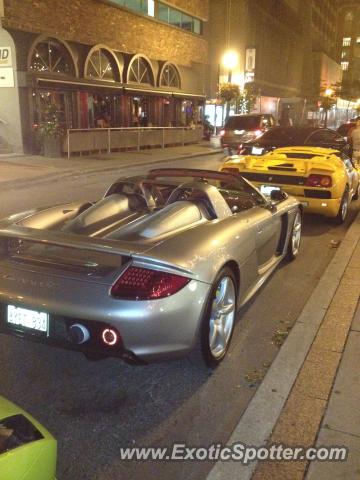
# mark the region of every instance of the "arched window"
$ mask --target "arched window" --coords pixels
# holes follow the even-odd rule
[[[128,77],[128,81],[131,82],[141,84],[153,84],[151,68],[148,62],[144,58],[140,57],[136,57],[130,64]]]
[[[165,86],[169,87],[180,88],[180,77],[178,71],[174,65],[170,64],[165,64],[165,65],[162,71],[160,81],[160,86]]]
[[[47,38],[38,42],[35,46],[32,53],[30,62],[29,69],[34,71],[75,76],[76,75],[73,60],[66,46],[59,41],[53,38]]]
[[[110,52],[103,48],[99,47],[92,52],[89,57],[87,63],[86,67],[85,76],[91,78],[99,80],[103,80],[115,82],[117,77],[116,72],[117,68],[116,67],[115,61]]]

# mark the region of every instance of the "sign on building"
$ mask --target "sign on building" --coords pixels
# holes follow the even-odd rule
[[[256,48],[252,47],[247,47],[245,51],[245,83],[253,82],[255,77],[256,55]]]
[[[11,48],[9,47],[0,47],[0,67],[12,67],[12,61]]]
[[[0,87],[15,87],[14,80],[14,74],[12,66],[12,56],[10,47],[0,47]]]

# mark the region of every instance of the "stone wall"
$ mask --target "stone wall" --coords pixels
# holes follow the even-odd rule
[[[128,53],[142,53],[152,58],[170,61],[180,65],[189,65],[193,62],[198,63],[206,63],[208,58],[207,42],[204,38],[169,26],[145,16],[134,14],[126,10],[109,5],[99,0],[4,0],[5,14],[2,25],[6,28],[55,36],[70,41],[74,41],[89,45],[103,43],[116,50]],[[208,5],[208,0],[174,0],[168,2],[201,18],[207,17]]]

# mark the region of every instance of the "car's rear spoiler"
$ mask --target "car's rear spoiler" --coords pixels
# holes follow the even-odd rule
[[[56,231],[44,230],[19,226],[11,226],[0,230],[0,249],[1,247],[1,239],[9,239],[39,243],[46,245],[51,245],[76,249],[93,251],[112,254],[126,255],[130,255],[134,253],[142,253],[150,248],[148,246],[116,240],[100,239]]]
[[[184,177],[205,179],[225,181],[231,183],[239,183],[239,176],[235,175],[231,173],[215,171],[211,170],[195,169],[179,168],[161,168],[151,170],[148,174],[148,178],[152,179],[164,177]]]
[[[113,255],[117,255],[127,257],[132,257],[133,262],[140,266],[156,268],[167,271],[175,271],[180,274],[186,275],[193,279],[194,274],[187,269],[147,255],[145,254],[154,246],[143,243],[127,242],[119,240],[114,240],[100,239],[55,231],[43,230],[19,226],[12,226],[0,230],[0,254],[7,254],[8,243],[4,246],[1,240],[26,241],[46,245],[50,245],[87,251],[97,252],[102,254]]]

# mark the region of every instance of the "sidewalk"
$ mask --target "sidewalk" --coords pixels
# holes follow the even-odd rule
[[[176,147],[170,147],[163,149],[149,149],[138,151],[132,151],[107,154],[93,154],[88,156],[74,157],[49,158],[44,156],[28,155],[17,156],[11,155],[0,155],[0,185],[2,189],[12,185],[14,181],[17,181],[17,185],[32,183],[45,180],[58,179],[61,177],[73,176],[81,176],[100,172],[116,170],[120,168],[145,165],[150,165],[153,163],[166,162],[178,159],[196,157],[220,153],[223,151],[218,148],[212,148],[208,142],[201,142],[203,143]]]
[[[228,445],[238,442],[253,446],[280,444],[287,446],[345,446],[350,449],[346,462],[269,461],[242,465],[237,462],[218,462],[210,473],[207,480],[248,480],[350,480],[360,478],[360,308],[359,304],[360,288],[360,212],[351,226],[315,290],[311,296],[272,365],[229,440]]]

